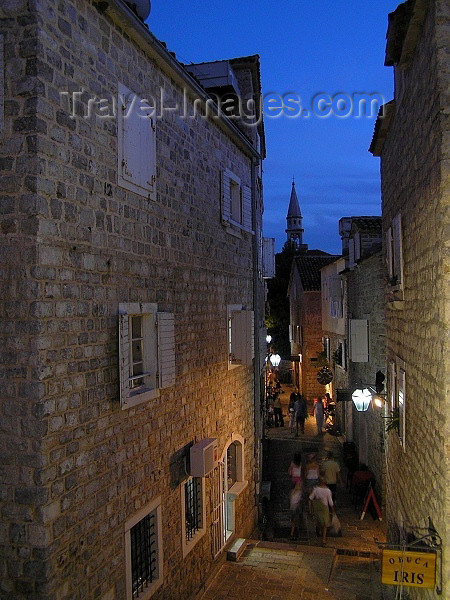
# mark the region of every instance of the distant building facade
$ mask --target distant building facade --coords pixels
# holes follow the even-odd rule
[[[168,598],[175,600],[195,597],[234,537],[250,535],[256,522],[261,456],[259,444],[264,353],[264,275],[262,251],[262,160],[265,154],[263,123],[257,114],[253,123],[206,112],[206,106],[217,113],[207,82],[199,83],[148,30],[141,19],[121,0],[53,4],[46,0],[38,4],[10,3],[1,8],[5,15],[0,21],[3,81],[0,152],[2,203],[0,222],[2,245],[2,331],[1,462],[2,563],[0,567],[0,595],[18,599],[62,600]],[[260,94],[259,58],[255,56],[226,61],[234,94],[257,100]],[[220,61],[214,89],[230,92]]]
[[[291,354],[293,359],[294,381],[308,401],[312,402],[313,398],[324,395],[328,389],[324,384],[319,383],[317,377],[319,368],[328,365],[322,327],[321,270],[326,265],[335,261],[338,257],[319,250],[308,250],[299,254],[293,260],[288,290],[290,313],[290,324]]]
[[[348,390],[348,351],[347,328],[347,304],[346,281],[344,273],[346,266],[346,259],[342,256],[321,268],[321,275],[322,333],[328,362],[333,374],[333,379],[328,386],[327,391],[335,402],[338,398],[337,390]],[[348,436],[352,439],[351,422],[346,426],[348,410],[352,408],[346,402],[339,402],[336,413],[337,424],[342,432],[346,431]]]
[[[391,426],[387,441],[386,503],[389,542],[402,544],[426,535],[426,545],[431,545],[440,538],[443,544],[442,571],[438,565],[436,586],[430,589],[407,588],[410,598],[433,599],[450,597],[450,562],[449,551],[450,527],[449,468],[450,404],[449,317],[449,197],[448,92],[450,73],[448,46],[449,15],[447,2],[443,0],[411,0],[400,5],[389,17],[385,65],[394,67],[395,98],[384,107],[384,116],[378,118],[371,147],[372,154],[381,157],[382,199],[386,285],[386,354],[387,388],[386,417]]]

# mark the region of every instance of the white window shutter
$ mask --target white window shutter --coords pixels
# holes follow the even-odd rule
[[[132,91],[120,84],[119,89],[119,116],[118,132],[119,140],[119,167],[121,180],[131,185],[132,190],[143,195],[147,195],[153,193],[155,187],[156,171],[156,136],[153,118],[149,114],[148,105]]]
[[[369,350],[368,343],[368,319],[350,319],[350,326],[351,360],[354,362],[368,362],[368,354]]]
[[[275,249],[274,245],[275,241],[275,238],[262,238],[263,267],[263,277],[267,278],[271,278],[275,277]]]
[[[127,313],[120,313],[119,316],[119,389],[121,406],[122,405],[126,404],[129,396],[130,389],[129,384],[130,366],[129,357],[130,359],[129,336],[129,319]]]
[[[158,334],[158,360],[159,382],[159,387],[164,388],[169,387],[175,384],[175,344],[174,317],[173,313],[157,312]]]
[[[232,353],[235,361],[245,365],[251,365],[254,355],[254,324],[253,311],[239,311],[233,313],[232,336]]]
[[[230,193],[231,195],[230,186],[230,171],[226,170],[222,172],[221,198],[221,214],[222,220],[225,224],[229,224],[231,215],[231,210]]]
[[[243,185],[242,188],[242,204],[243,204],[242,208],[243,218],[242,223],[244,228],[252,233],[252,198],[251,189],[249,186]]]
[[[119,118],[121,119],[122,143],[123,156],[122,157],[122,177],[127,180],[137,185],[140,184],[140,180],[141,160],[140,155],[141,151],[140,138],[140,120],[135,113],[133,102],[133,94],[129,91],[122,96],[121,108]]]

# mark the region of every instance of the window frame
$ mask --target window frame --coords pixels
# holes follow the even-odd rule
[[[240,183],[235,178],[230,176],[230,220],[236,224],[242,225],[243,221],[243,210],[242,189]]]
[[[404,284],[403,261],[402,219],[400,212],[392,219],[391,225],[386,232],[386,260],[388,275],[388,286],[391,291],[403,290]]]
[[[161,497],[157,497],[125,522],[124,540],[125,550],[126,580],[126,596],[127,600],[146,600],[151,597],[162,584],[164,579],[163,566],[163,549]],[[153,515],[156,521],[156,531],[154,541],[157,546],[157,576],[142,593],[133,594],[133,552],[131,540],[131,530],[139,523],[149,515]]]
[[[337,346],[333,354],[334,361],[336,365],[345,370],[347,369],[346,344],[346,339],[337,339]]]
[[[181,491],[181,497],[182,547],[183,558],[194,548],[197,543],[206,533],[206,499],[204,479],[205,478],[189,476],[180,487]],[[201,504],[198,515],[201,522],[200,527],[198,527],[191,537],[188,537],[188,531],[186,525],[186,486],[190,484],[191,481],[195,481],[200,487],[200,500]]]
[[[394,417],[398,417],[398,426],[396,429],[397,436],[404,451],[406,451],[406,404],[407,400],[406,383],[406,370],[404,361],[396,356],[394,359],[389,360],[388,367],[388,383],[387,396],[390,402],[390,408]]]
[[[239,236],[241,231],[245,231],[249,233],[254,234],[252,219],[253,212],[252,207],[252,193],[251,188],[247,185],[242,184],[241,179],[229,169],[224,169],[221,174],[221,220],[223,225],[228,228],[229,232]],[[233,188],[237,197],[238,210],[236,208],[236,202],[233,202],[232,193]]]
[[[406,373],[403,361],[397,365],[397,382],[396,399],[398,411],[399,421],[398,435],[401,444],[405,451],[406,439],[405,435],[406,413]]]
[[[127,409],[158,397],[161,389],[175,385],[175,352],[174,329],[174,315],[170,313],[158,312],[156,303],[119,303],[119,381],[121,409]],[[142,383],[139,387],[135,387],[132,382],[140,377],[132,372],[133,357],[132,322],[134,317],[142,317],[142,342],[143,366]]]
[[[248,482],[245,478],[244,442],[244,438],[238,434],[233,434],[229,443],[224,450],[223,459],[225,469],[227,484],[227,493],[234,496],[233,500],[247,487]],[[229,462],[228,451],[233,444],[235,449],[234,461],[235,479],[229,488],[229,480],[228,476],[229,466]]]

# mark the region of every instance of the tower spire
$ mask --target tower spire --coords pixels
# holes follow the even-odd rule
[[[304,230],[302,226],[302,216],[298,199],[295,187],[295,181],[293,176],[289,206],[286,219],[287,225],[286,232],[288,241],[293,241],[299,249],[302,247],[302,235]]]

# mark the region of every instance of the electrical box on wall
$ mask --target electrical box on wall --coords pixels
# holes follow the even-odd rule
[[[194,477],[204,477],[218,465],[218,444],[216,438],[206,438],[190,447],[190,475]]]

